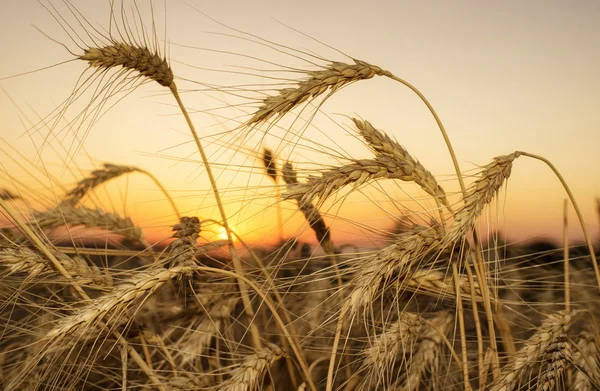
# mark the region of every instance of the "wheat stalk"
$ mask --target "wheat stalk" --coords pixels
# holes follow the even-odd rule
[[[67,193],[62,201],[62,205],[76,206],[87,193],[98,186],[122,175],[133,172],[138,171],[136,167],[111,164],[106,162],[104,165],[104,169],[100,169],[92,171],[89,176],[80,181],[72,190]]]
[[[547,352],[551,351],[552,347],[556,344],[563,341],[562,339],[569,329],[574,317],[578,312],[573,312],[569,313],[562,311],[558,313],[550,315],[541,325],[531,337],[525,342],[523,347],[513,356],[508,364],[504,366],[500,376],[492,383],[490,391],[509,391],[513,389],[525,372],[533,367],[543,356]]]
[[[179,267],[192,266],[196,265],[196,241],[200,231],[201,225],[199,219],[196,217],[182,217],[179,223],[173,226],[173,231],[176,231],[173,235],[176,239],[170,243],[167,249],[170,253],[169,258],[171,267]]]
[[[355,64],[347,64],[339,62],[330,62],[323,70],[311,71],[307,72],[308,78],[298,82],[296,88],[286,88],[279,91],[277,95],[273,96],[268,96],[262,100],[262,103],[254,114],[244,125],[250,127],[254,125],[263,123],[276,116],[282,116],[304,102],[310,102],[325,92],[329,90],[329,96],[341,88],[351,83],[361,80],[369,79],[377,75],[383,75],[384,71],[378,67],[359,60],[354,59]]]
[[[180,97],[174,78],[173,73],[166,59],[146,47],[113,40],[109,44],[101,48],[92,47],[85,49],[84,54],[78,58],[88,62],[91,67],[98,67],[107,70],[118,66],[122,66],[129,71],[135,72],[168,88],[176,100],[189,127],[205,167],[223,222],[228,237],[229,247],[235,269],[242,276],[244,272],[242,263],[233,243],[231,231],[211,167],[191,119]],[[119,175],[127,171],[127,167],[112,165],[96,173],[92,173],[92,177],[83,181],[71,192],[67,196],[66,202],[75,205],[88,190],[109,179],[115,175]],[[238,280],[246,313],[249,320],[253,344],[257,348],[261,348],[261,339],[257,328],[253,321],[254,313],[245,284],[242,280]]]
[[[52,271],[52,265],[48,260],[38,253],[26,247],[11,247],[0,250],[0,264],[7,269],[6,277],[18,273],[27,273],[29,280],[34,281],[36,277],[43,273]],[[61,252],[55,251],[54,255],[71,277],[76,280],[78,284],[87,286],[91,285],[97,287],[107,287],[112,286],[112,280],[109,274],[104,273],[94,264],[89,265],[84,259],[78,256],[71,258]]]
[[[363,358],[362,369],[367,371],[364,382],[371,385],[377,385],[378,382],[386,378],[385,373],[391,369],[395,360],[400,354],[411,351],[423,324],[423,319],[419,315],[407,312],[402,312],[397,321],[389,325],[386,325],[385,329],[373,340],[369,347],[361,352]]]
[[[596,390],[600,385],[600,367],[599,363],[600,357],[600,351],[597,342],[598,337],[592,330],[584,330],[579,335],[577,342],[577,351],[574,355],[574,362],[576,363],[578,371],[575,375],[573,386],[573,390],[588,391]]]
[[[435,364],[440,358],[439,354],[444,344],[444,340],[445,336],[449,331],[453,323],[453,316],[446,312],[438,312],[429,320],[429,324],[423,325],[410,359],[406,364],[406,372],[401,378],[398,389],[405,391],[411,391],[419,388],[421,382],[424,374],[430,367],[432,374],[432,380],[435,376],[435,369],[439,366]]]
[[[373,159],[367,159],[355,160],[351,163],[343,166],[333,168],[323,173],[319,177],[315,176],[309,176],[307,183],[298,183],[288,187],[287,192],[283,194],[284,199],[297,199],[300,204],[311,204],[318,196],[320,204],[334,192],[347,185],[352,184],[355,188],[369,181],[385,178],[388,179],[400,179],[406,181],[413,181],[413,172],[409,165],[386,155],[381,155]]]
[[[158,54],[151,51],[146,47],[137,46],[123,42],[112,41],[111,44],[99,48],[95,47],[91,47],[84,49],[84,54],[77,58],[88,62],[89,66],[99,68],[108,69],[120,66],[133,72],[137,71],[143,76],[155,81],[165,87],[170,87],[173,82],[174,76],[172,71],[166,59]]]
[[[473,225],[476,219],[480,214],[485,206],[490,203],[501,187],[511,174],[512,165],[513,161],[521,155],[519,151],[508,155],[495,157],[492,162],[483,167],[478,179],[472,184],[463,198],[464,204],[454,215],[454,223],[450,226],[445,242],[452,243],[462,238]]]
[[[265,347],[254,354],[247,356],[241,364],[231,373],[231,377],[220,385],[219,389],[223,391],[248,391],[259,390],[261,381],[267,371],[275,361],[279,360],[284,354],[280,348],[270,343],[269,347]]]
[[[365,140],[370,148],[372,148],[376,155],[381,155],[388,156],[400,162],[406,163],[412,170],[411,179],[400,178],[402,179],[414,181],[426,192],[433,197],[437,199],[448,208],[449,204],[445,192],[437,182],[434,176],[417,160],[410,155],[406,149],[397,142],[391,139],[388,135],[372,126],[372,124],[367,121],[351,118],[360,134]]]
[[[91,228],[98,227],[120,235],[133,242],[147,243],[145,239],[141,228],[134,225],[129,217],[124,218],[115,213],[111,213],[98,209],[94,209],[80,206],[78,207],[71,206],[67,204],[63,205],[43,211],[34,211],[32,214],[32,219],[39,228],[43,230],[51,230],[64,225],[71,226],[77,226],[81,225]]]
[[[354,314],[360,308],[373,302],[381,284],[397,274],[400,280],[409,272],[410,268],[419,263],[427,253],[435,249],[441,242],[441,233],[433,227],[414,226],[406,232],[401,233],[396,236],[393,243],[367,257],[361,261],[356,271],[349,296],[345,304],[350,314]]]

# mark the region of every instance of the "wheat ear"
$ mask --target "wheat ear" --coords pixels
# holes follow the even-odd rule
[[[492,162],[484,166],[477,180],[472,184],[463,198],[464,204],[454,215],[454,222],[448,230],[448,234],[446,238],[446,243],[452,243],[462,238],[473,225],[485,206],[490,203],[501,187],[511,174],[512,165],[513,161],[521,155],[520,151],[508,155],[495,157]]]
[[[591,330],[585,330],[580,333],[577,340],[577,350],[573,357],[578,370],[575,376],[573,387],[574,390],[587,391],[597,390],[600,386],[600,349],[598,343],[598,336]]]
[[[0,264],[7,269],[7,276],[17,273],[27,273],[29,279],[33,280],[42,273],[47,272],[54,272],[49,261],[37,252],[26,247],[13,247],[0,250]],[[78,256],[71,258],[60,252],[52,252],[57,259],[72,278],[79,284],[83,286],[106,287],[112,286],[112,280],[109,274],[102,273],[100,269],[94,264],[89,265],[84,259]]]
[[[302,202],[298,199],[298,206],[300,210],[304,215],[308,223],[315,233],[317,240],[323,247],[327,253],[333,254],[333,244],[330,235],[330,231],[318,209],[309,202]],[[282,165],[282,176],[289,188],[294,188],[298,183],[297,174],[291,162],[287,161]]]
[[[425,255],[436,248],[441,242],[442,237],[439,231],[432,227],[414,226],[409,231],[398,234],[392,244],[361,260],[351,286],[352,290],[345,304],[349,315],[354,314],[361,308],[368,305],[374,301],[382,283],[396,275],[401,280],[413,266],[418,265]]]
[[[138,72],[143,76],[160,84],[170,90],[184,116],[200,154],[215,197],[216,203],[226,231],[233,264],[236,271],[239,275],[244,275],[243,265],[234,245],[231,231],[212,169],[189,114],[182,101],[175,82],[173,72],[165,58],[145,47],[117,41],[110,39],[110,44],[100,48],[87,48],[79,59],[87,61],[91,67],[99,67],[107,70],[115,67],[122,66],[133,72]],[[251,333],[253,344],[257,350],[262,346],[260,334],[253,320],[254,312],[248,293],[246,285],[242,280],[237,280],[240,290]]]
[[[52,208],[45,211],[33,211],[32,218],[36,225],[41,229],[46,229],[50,230],[64,225],[71,226],[77,226],[81,225],[92,228],[98,227],[117,234],[133,242],[138,241],[146,246],[150,246],[145,239],[141,228],[134,225],[129,217],[124,218],[115,213],[111,213],[98,209],[93,209],[81,206],[75,207],[64,204],[56,208]]]
[[[570,343],[565,335],[558,339],[550,344],[542,356],[542,372],[537,381],[537,389],[540,391],[546,391],[555,390],[560,383],[563,374],[568,366],[573,363],[573,358]]]
[[[219,389],[223,391],[253,391],[261,389],[260,384],[262,379],[273,363],[283,357],[283,351],[278,347],[270,343],[268,347],[263,348],[254,354],[247,356],[241,364],[231,373],[231,377],[226,381],[220,385]]]
[[[186,326],[185,334],[181,339],[176,342],[174,347],[183,364],[201,359],[204,352],[210,345],[213,336],[218,334],[221,325],[230,315],[239,301],[239,296],[226,292],[218,292],[218,299],[208,305],[203,305],[207,315],[201,317],[196,326]]]
[[[104,168],[92,171],[89,176],[80,181],[72,190],[67,193],[62,201],[62,204],[72,206],[76,206],[87,193],[98,186],[122,175],[133,172],[138,171],[136,167],[111,164],[109,163],[105,163]]]
[[[503,369],[500,376],[492,383],[490,391],[511,391],[526,371],[530,369],[543,358],[544,354],[551,351],[555,344],[564,342],[564,336],[568,331],[576,312],[567,313],[563,311],[556,314],[550,315],[537,330],[535,334],[526,341],[523,346]]]
[[[89,176],[80,181],[76,186],[66,194],[61,203],[61,204],[74,207],[81,201],[86,194],[98,186],[123,175],[135,172],[140,173],[149,177],[161,191],[170,204],[178,218],[180,218],[180,213],[172,198],[168,192],[157,178],[149,172],[140,168],[132,166],[117,165],[110,163],[104,163],[103,168],[92,171]]]
[[[182,217],[179,223],[173,226],[173,231],[176,231],[173,235],[176,239],[170,243],[167,249],[170,252],[169,257],[171,267],[179,267],[192,266],[196,265],[196,243],[201,227],[201,223],[197,217]]]
[[[362,370],[367,371],[364,382],[372,386],[377,385],[378,381],[386,378],[386,372],[391,370],[395,360],[398,356],[404,352],[411,352],[415,342],[423,324],[423,319],[418,315],[407,312],[402,312],[396,322],[386,326],[384,330],[373,340],[370,346],[361,352],[361,356],[363,356]]]
[[[12,209],[4,200],[0,199],[0,206],[14,222],[20,228],[39,250],[43,254],[47,257],[51,263],[63,277],[70,281],[73,281],[73,287],[82,299],[88,301],[92,300],[82,287],[77,283],[44,243]],[[118,331],[111,332],[127,351],[136,363],[148,377],[156,386],[161,391],[167,391],[153,371],[140,356],[135,349],[131,347],[128,343]],[[13,383],[7,387],[10,388]]]
[[[430,319],[429,324],[422,326],[421,331],[417,339],[417,343],[409,360],[406,364],[407,370],[400,384],[399,390],[411,391],[419,388],[423,376],[429,367],[432,370],[438,366],[434,364],[440,359],[439,354],[444,344],[444,337],[449,331],[453,323],[453,316],[446,312],[440,312]],[[432,373],[432,379],[436,376]]]
[[[121,66],[126,69],[133,72],[137,71],[143,76],[155,81],[165,87],[169,87],[173,83],[174,75],[166,59],[157,53],[153,53],[147,47],[136,46],[122,42],[112,41],[111,44],[100,48],[94,47],[86,48],[83,55],[79,56],[78,58],[87,62],[90,67],[109,69],[115,67]]]
[[[168,269],[160,268],[146,272],[140,272],[126,282],[116,286],[114,290],[94,300],[71,315],[61,320],[57,326],[46,334],[44,339],[50,342],[57,348],[63,349],[71,344],[66,342],[80,342],[97,337],[97,332],[92,332],[106,316],[108,328],[112,328],[119,324],[129,321],[121,316],[136,303],[140,303],[168,281],[194,271],[194,267],[182,266]]]
[[[367,159],[355,160],[351,163],[343,166],[333,168],[322,173],[321,176],[309,176],[308,181],[304,183],[300,183],[288,187],[288,191],[283,195],[284,199],[296,199],[302,204],[311,204],[318,196],[320,204],[333,193],[341,188],[350,184],[356,187],[370,181],[384,178],[389,179],[398,179],[406,181],[411,181],[413,172],[411,168],[405,163],[385,155],[381,155],[373,159]]]
[[[354,59],[355,64],[347,64],[339,62],[331,62],[321,70],[307,72],[309,77],[305,80],[299,81],[296,88],[287,88],[280,90],[278,94],[274,96],[267,96],[254,114],[244,125],[250,127],[254,125],[263,123],[276,116],[281,117],[302,103],[311,101],[327,91],[332,94],[341,88],[351,83],[361,80],[369,79],[377,75],[382,75],[384,71],[378,67],[359,60]]]
[[[438,200],[446,207],[450,206],[444,190],[437,182],[434,176],[417,160],[410,155],[406,149],[397,142],[393,140],[386,134],[377,129],[369,122],[354,118],[351,118],[360,134],[365,140],[370,148],[374,151],[376,155],[385,155],[407,164],[412,170],[411,180],[418,184],[427,193]]]

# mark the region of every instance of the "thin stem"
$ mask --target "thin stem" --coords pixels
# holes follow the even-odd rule
[[[465,391],[469,391],[471,390],[469,378],[468,367],[468,362],[466,340],[466,335],[464,319],[464,312],[462,300],[462,296],[460,290],[459,277],[457,265],[455,261],[452,264],[452,269],[454,278],[456,297],[459,326],[461,337],[461,348],[462,360],[463,364],[462,366],[464,387]]]
[[[423,94],[414,86],[408,82],[396,76],[391,73],[386,71],[385,76],[386,76],[404,85],[410,89],[419,96],[419,97],[427,107],[434,118],[441,132],[451,157],[457,176],[463,194],[466,194],[466,189],[460,168],[458,161],[448,135],[439,117],[433,107]]]
[[[209,162],[196,131],[192,121],[179,95],[175,82],[173,81],[169,87],[179,106],[184,116],[189,127],[205,167],[216,201],[227,236],[228,243],[233,265],[235,270],[240,276],[244,275],[243,265],[234,245],[231,231],[214,176]],[[254,347],[258,350],[262,347],[261,337],[258,329],[254,321],[255,316],[251,301],[244,282],[242,279],[237,279],[245,312],[249,322],[249,326]]]
[[[180,218],[181,220],[181,216],[179,211],[174,201],[170,195],[160,182],[154,175],[147,171],[142,169],[138,169],[140,173],[147,175],[163,193],[170,204],[176,215],[179,221]]]
[[[484,381],[486,377],[487,373],[486,369],[483,364],[484,358],[483,343],[483,339],[479,314],[479,311],[477,303],[475,287],[475,283],[472,271],[470,266],[468,262],[465,262],[465,268],[467,272],[470,287],[471,295],[471,302],[473,313],[473,317],[475,325],[477,337],[478,356],[479,374],[479,389],[483,390],[485,386]]]
[[[487,280],[484,272],[483,260],[480,256],[480,251],[478,244],[477,233],[473,230],[473,236],[476,248],[475,253],[472,257],[474,264],[475,270],[482,292],[482,296],[484,299],[484,306],[490,331],[490,342],[494,351],[494,364],[495,362],[494,378],[498,376],[499,361],[497,343],[495,338],[493,320],[494,318],[489,301]],[[404,85],[413,91],[423,102],[427,107],[434,118],[438,126],[443,137],[452,160],[463,196],[463,199],[466,199],[467,192],[458,161],[448,135],[439,117],[433,107],[424,95],[414,86],[405,80],[398,77],[385,70],[384,75]],[[469,250],[473,253],[472,249]]]
[[[579,207],[569,187],[561,174],[551,162],[545,158],[541,156],[520,151],[518,152],[525,156],[539,160],[547,164],[557,177],[567,193],[579,220],[592,261],[598,286],[600,290],[600,271],[593,246],[589,234]]]
[[[343,306],[341,310],[340,316],[336,325],[335,335],[331,352],[326,385],[326,391],[332,391],[333,389],[334,372],[335,364],[335,360],[337,353],[337,349],[339,345],[343,324],[343,320],[346,316],[347,312],[347,306]]]
[[[570,313],[570,289],[569,266],[569,247],[568,224],[568,201],[569,200],[565,199],[563,209],[563,255],[564,265],[565,297],[565,310]]]
[[[280,242],[283,242],[284,239],[283,220],[281,202],[281,191],[277,183],[275,183],[276,197],[276,203],[277,201],[276,209],[278,228],[278,233]]]

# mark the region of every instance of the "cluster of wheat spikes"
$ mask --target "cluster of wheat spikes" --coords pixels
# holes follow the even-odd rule
[[[597,324],[600,313],[600,276],[595,254],[577,205],[559,172],[545,158],[519,151],[493,158],[466,187],[447,134],[432,106],[414,86],[379,67],[352,58],[352,64],[328,61],[295,84],[261,100],[259,106],[242,128],[275,127],[278,120],[327,92],[326,98],[349,84],[381,75],[411,88],[431,111],[449,148],[463,196],[454,203],[434,176],[399,143],[367,121],[353,117],[354,130],[374,154],[302,179],[290,161],[282,161],[268,148],[261,155],[266,176],[276,184],[282,179],[287,189],[276,194],[277,205],[291,202],[313,230],[324,256],[299,252],[296,238],[281,243],[276,252],[266,255],[246,245],[245,260],[238,254],[211,167],[177,90],[169,61],[146,39],[145,30],[138,36],[124,23],[117,35],[101,36],[76,57],[111,82],[124,78],[152,81],[169,89],[181,109],[204,163],[228,238],[228,257],[212,258],[197,242],[207,222],[192,216],[181,216],[165,190],[179,220],[173,227],[173,240],[162,252],[152,246],[132,220],[104,210],[80,205],[86,196],[111,179],[133,172],[149,173],[135,167],[106,164],[83,179],[53,207],[24,217],[14,209],[20,198],[7,190],[0,191],[0,207],[12,224],[0,233],[0,304],[0,385],[5,390],[328,390],[600,390],[600,335]],[[476,222],[509,179],[516,158],[541,159],[556,173],[576,211],[587,241],[585,248],[534,251],[498,243],[488,246],[477,237]],[[343,255],[330,234],[323,202],[344,187],[355,189],[380,180],[416,183],[438,207],[430,223],[413,224],[393,234],[388,244],[375,251]],[[124,239],[120,248],[102,252],[74,243],[62,247],[47,233],[59,227],[84,227],[103,230]]]

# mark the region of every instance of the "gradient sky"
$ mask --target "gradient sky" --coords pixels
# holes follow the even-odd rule
[[[334,49],[389,70],[419,88],[435,107],[450,136],[463,171],[470,174],[493,157],[521,150],[544,156],[554,163],[571,187],[593,235],[599,231],[594,198],[600,194],[600,116],[597,109],[600,102],[600,8],[595,1],[469,1],[435,2],[381,1],[372,6],[338,1],[188,1],[169,0],[155,3],[159,39],[166,38],[172,67],[178,77],[208,84],[226,86],[256,83],[255,90],[273,81],[226,72],[209,71],[190,67],[249,72],[241,67],[263,68],[252,72],[265,76],[275,67],[237,56],[198,48],[249,55],[283,65],[298,66],[303,63],[258,44],[213,33],[242,35],[217,24],[192,7],[234,28],[332,60],[351,61]],[[458,191],[449,155],[433,119],[419,99],[403,86],[388,79],[377,78],[350,85],[324,104],[321,113],[315,119],[316,128],[307,128],[302,143],[307,149],[279,142],[286,132],[275,130],[263,138],[258,133],[241,142],[231,134],[215,135],[235,127],[234,121],[224,122],[220,116],[242,120],[249,116],[233,106],[242,102],[234,96],[222,93],[184,92],[183,99],[192,110],[208,112],[193,115],[200,134],[217,145],[208,146],[234,227],[251,240],[277,237],[272,184],[261,173],[254,153],[263,145],[277,150],[279,157],[293,159],[302,175],[317,164],[338,164],[315,143],[326,145],[354,158],[369,158],[371,153],[351,135],[348,116],[359,116],[396,138],[435,175],[450,194]],[[67,153],[60,150],[60,141],[68,150],[72,139],[63,133],[50,140],[58,152],[45,147],[41,161],[52,174],[68,185],[80,178],[75,165],[85,171],[104,161],[143,167],[163,181],[184,213],[216,218],[214,204],[185,124],[171,96],[154,84],[144,85],[105,113],[87,135],[81,151],[73,158],[73,175],[63,168]],[[29,137],[26,131],[41,116],[47,115],[69,96],[86,65],[79,61],[0,82],[0,124],[1,148],[15,158],[11,145],[40,167],[33,144],[40,145],[47,134],[47,128]],[[490,217],[489,230],[500,229],[515,241],[542,235],[561,237],[564,191],[550,169],[541,163],[521,156],[515,163],[512,177]],[[32,27],[77,50],[48,12],[35,0],[7,0],[0,2],[0,50],[4,55],[0,67],[0,78],[56,64],[73,58],[68,52]],[[411,217],[418,220],[431,204],[411,185],[389,183],[364,190],[373,200],[357,194],[326,209],[339,242],[367,238],[369,228],[388,229],[407,207],[420,214]],[[157,238],[167,237],[175,217],[152,182],[137,174],[111,185],[94,200],[106,208],[130,215]],[[49,181],[37,172],[38,184],[3,152],[1,162],[7,173],[31,187],[24,194],[33,196],[47,188]],[[108,26],[108,1],[71,1],[94,26]],[[293,235],[302,225],[291,203],[283,203],[284,217],[291,220],[285,235]],[[570,210],[570,231],[572,238],[581,238],[581,230]],[[66,117],[72,118],[83,108],[84,101],[72,105]],[[6,173],[0,173],[0,186],[15,190]],[[149,2],[138,1],[143,16],[149,15]],[[84,31],[70,14],[65,16],[79,33]],[[181,80],[178,84],[182,89],[202,87]],[[411,201],[410,196],[423,198],[422,203]],[[359,231],[356,222],[368,229]]]

